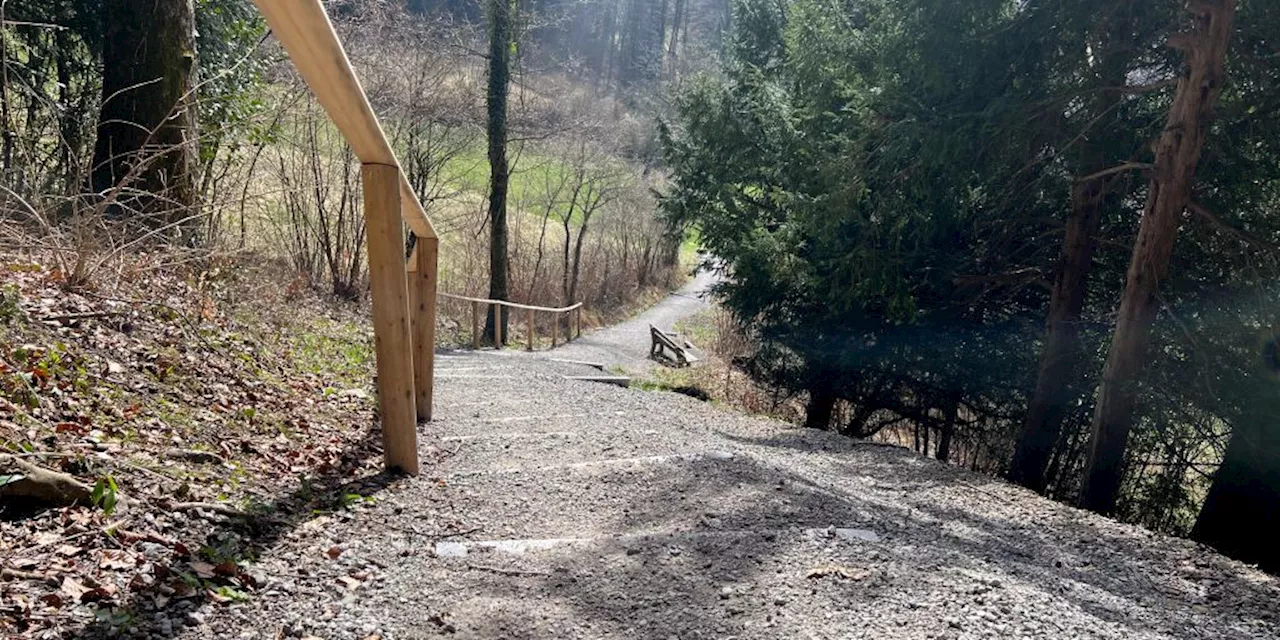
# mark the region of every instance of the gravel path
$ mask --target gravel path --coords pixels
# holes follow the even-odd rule
[[[655,364],[647,358],[651,342],[649,327],[654,326],[667,331],[671,331],[677,322],[694,314],[708,306],[707,293],[718,278],[712,271],[703,270],[698,272],[692,280],[679,290],[658,304],[624,322],[586,334],[580,338],[553,351],[551,357],[597,363],[621,368],[632,373],[640,373]]]
[[[288,533],[254,565],[266,584],[250,601],[190,613],[176,633],[185,638],[693,638],[1115,638],[1280,638],[1280,587],[1275,579],[1182,540],[1164,537],[1057,504],[1010,485],[916,456],[907,450],[878,446],[721,410],[685,396],[567,380],[548,362],[505,354],[446,354],[439,360],[438,419],[423,429],[424,447],[436,461],[419,477],[361,490],[376,499],[341,514],[319,516]]]

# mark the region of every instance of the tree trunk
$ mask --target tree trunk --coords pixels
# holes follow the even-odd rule
[[[678,44],[685,11],[686,0],[676,0],[672,21],[671,36],[668,45],[667,56],[669,60],[669,69],[673,74],[675,70],[675,64],[678,54]]]
[[[806,408],[805,427],[825,430],[829,428],[834,412],[834,407],[837,396],[829,390],[824,388],[814,388],[809,390],[809,398]]]
[[[8,44],[7,37],[8,31],[3,24],[6,17],[4,4],[0,3],[0,140],[0,176],[7,185],[13,184],[11,177],[16,126],[11,119],[8,79]]]
[[[1199,161],[1211,114],[1225,75],[1224,64],[1236,8],[1236,0],[1194,2],[1195,31],[1169,39],[1171,45],[1184,50],[1189,70],[1180,79],[1165,127],[1156,146],[1154,172],[1149,187],[1149,194],[1135,243],[1117,318],[1116,328],[1106,362],[1092,425],[1090,446],[1079,505],[1101,513],[1110,513],[1114,508],[1122,477],[1125,451],[1131,426],[1136,396],[1135,376],[1145,362],[1151,327],[1158,308],[1156,297],[1159,283],[1167,274],[1180,218],[1189,202],[1194,175]]]
[[[952,444],[958,419],[959,407],[959,400],[952,399],[947,402],[945,419],[940,428],[939,439],[935,458],[939,461],[946,462],[950,461]]]
[[[154,0],[146,3],[129,0],[106,0],[103,6],[105,27],[103,51],[103,91],[91,179],[92,190],[101,196],[119,187],[126,187],[110,210],[120,216],[124,211],[145,216],[149,225],[159,228],[186,219],[195,211],[196,188],[194,184],[198,145],[195,91],[196,68],[193,0]],[[183,228],[199,228],[194,224],[183,224]]]
[[[1035,391],[1030,401],[1008,475],[1011,481],[1043,494],[1047,485],[1046,473],[1055,447],[1060,439],[1063,421],[1069,409],[1083,394],[1081,371],[1084,345],[1080,342],[1079,327],[1104,207],[1113,181],[1113,175],[1075,181],[1071,190],[1071,208],[1067,220],[1060,259],[1051,296]],[[1084,117],[1094,124],[1120,105],[1123,93],[1113,88],[1124,86],[1131,61],[1132,6],[1119,5],[1097,27],[1097,36],[1084,46],[1092,47],[1098,60],[1092,78],[1097,90]],[[1099,134],[1090,135],[1087,131],[1078,141],[1077,170],[1079,176],[1092,176],[1111,167],[1115,159],[1106,156]]]
[[[1084,303],[1087,283],[1109,181],[1106,177],[1077,184],[1073,189],[1071,214],[1067,222],[1060,265],[1051,295],[1043,349],[1034,394],[1030,402],[1009,472],[1011,481],[1039,492],[1045,490],[1045,472],[1054,447],[1059,439],[1063,420],[1070,405],[1080,397],[1079,370],[1083,347],[1079,335],[1079,324]]]
[[[1216,475],[1192,533],[1193,538],[1241,561],[1259,564],[1266,572],[1280,572],[1280,545],[1276,544],[1275,535],[1280,529],[1280,429],[1275,425],[1274,411],[1267,411],[1255,406],[1241,424],[1236,425],[1223,462]]]
[[[507,153],[507,106],[510,76],[510,54],[512,39],[512,6],[509,0],[491,0],[489,4],[490,38],[489,72],[487,98],[487,122],[488,156],[491,171],[489,201],[489,220],[491,233],[489,299],[509,300],[509,283],[507,198],[510,174]],[[502,322],[500,334],[505,344],[508,335],[508,313],[490,311],[486,320],[485,338],[492,343],[495,333],[495,323]]]

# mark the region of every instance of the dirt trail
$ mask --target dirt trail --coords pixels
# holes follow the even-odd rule
[[[721,410],[684,396],[566,380],[564,366],[507,353],[448,353],[439,358],[436,422],[421,428],[431,463],[423,476],[375,489],[351,512],[321,516],[292,532],[255,565],[267,585],[252,601],[192,613],[180,635],[192,638],[688,638],[1133,638],[1280,638],[1278,581],[1188,542],[1157,535],[1054,503],[1015,486],[890,448]],[[563,354],[633,364],[647,353],[649,323],[663,325],[703,304],[695,296],[669,301],[621,326],[597,332]]]
[[[708,294],[711,286],[718,280],[713,272],[704,270],[699,272],[686,285],[658,304],[624,322],[592,332],[545,355],[555,358],[569,359],[620,367],[632,373],[641,372],[654,364],[648,358],[650,342],[649,326],[653,326],[669,331],[680,321],[704,309],[709,305]]]

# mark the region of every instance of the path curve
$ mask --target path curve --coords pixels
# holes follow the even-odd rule
[[[620,367],[631,373],[640,373],[654,364],[648,357],[650,342],[649,327],[653,326],[670,331],[679,322],[709,307],[710,288],[718,281],[719,276],[711,270],[701,270],[686,285],[652,307],[626,321],[585,334],[581,338],[542,355],[550,358],[592,362],[614,367]]]

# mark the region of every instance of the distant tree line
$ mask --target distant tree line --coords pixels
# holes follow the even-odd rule
[[[1047,495],[1167,531],[1193,535],[1245,560],[1280,570],[1280,548],[1268,542],[1280,528],[1280,426],[1277,422],[1280,248],[1280,70],[1275,64],[1280,5],[1232,0],[1089,1],[1070,3],[998,0],[735,0],[721,75],[698,78],[679,98],[677,113],[663,129],[665,158],[674,178],[663,205],[672,223],[694,226],[730,275],[720,293],[757,344],[743,364],[756,378],[806,401],[808,426],[901,442],[931,455],[1009,478]]]
[[[707,53],[718,55],[723,36],[727,31],[731,14],[728,0],[523,0],[514,4],[529,32],[529,44],[536,45],[542,55],[558,63],[567,63],[580,72],[593,78],[600,86],[621,91],[648,87],[654,83],[677,74],[683,67],[684,56],[693,55],[695,67],[705,66]],[[480,22],[487,13],[476,0],[408,0],[409,10],[426,15],[447,15],[457,19]]]

